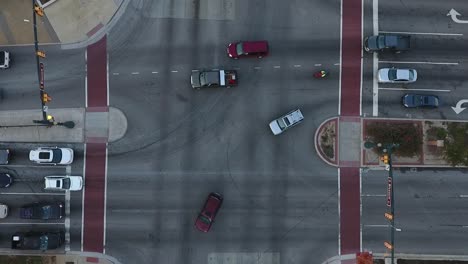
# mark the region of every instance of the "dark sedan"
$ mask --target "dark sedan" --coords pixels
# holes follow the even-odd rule
[[[407,94],[405,94],[402,98],[402,103],[405,107],[410,108],[424,107],[433,108],[437,108],[439,105],[439,99],[437,96],[431,95],[408,94]]]
[[[52,203],[37,203],[31,204],[24,206],[20,209],[20,218],[27,219],[36,219],[47,220],[60,219],[65,216],[65,208],[64,203],[60,202],[56,202]]]

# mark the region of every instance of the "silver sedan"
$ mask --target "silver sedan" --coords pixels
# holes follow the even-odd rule
[[[413,69],[408,69],[388,68],[383,68],[378,71],[378,79],[379,83],[412,83],[416,81],[417,79],[417,71]]]

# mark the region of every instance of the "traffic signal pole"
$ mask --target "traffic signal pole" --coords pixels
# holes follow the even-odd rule
[[[43,78],[43,73],[44,69],[41,70],[41,65],[39,59],[39,49],[38,44],[36,14],[38,12],[43,15],[43,12],[41,8],[36,5],[35,0],[32,0],[33,14],[33,23],[34,39],[35,53],[37,70],[38,82],[40,86],[40,98],[41,102],[42,118],[44,119],[40,120],[45,123],[47,122],[48,124],[47,113],[47,106],[45,105],[44,96],[44,87],[40,84],[44,81],[40,78]]]

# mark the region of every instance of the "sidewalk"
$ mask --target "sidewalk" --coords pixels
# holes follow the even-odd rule
[[[103,37],[123,13],[130,0],[91,0],[81,1],[59,0],[50,0],[43,6],[45,15],[42,17],[36,16],[37,20],[38,40],[40,44],[62,44],[64,48],[74,48],[85,47]],[[19,45],[31,45],[34,43],[32,7],[32,0],[1,0],[0,19],[0,46]],[[40,4],[42,1],[35,1]]]
[[[416,263],[425,264],[424,260],[425,261],[433,261],[431,262],[425,262],[427,263],[450,264],[468,264],[468,255],[440,255],[418,254],[413,254],[395,253],[395,264],[400,263]],[[332,257],[323,262],[322,264],[362,264],[357,262],[357,258],[356,254],[347,254],[345,255],[340,255]],[[391,260],[388,253],[371,253],[374,259],[374,263],[391,264]],[[408,262],[402,262],[406,260]],[[413,262],[418,261],[420,262]]]
[[[83,143],[87,141],[87,138],[103,138],[107,142],[113,142],[118,140],[125,135],[127,128],[127,120],[123,112],[116,108],[110,107],[108,112],[93,112],[92,109],[76,108],[54,109],[49,109],[48,113],[52,115],[57,122],[74,121],[75,127],[70,129],[63,126],[55,126],[49,127],[32,123],[35,120],[42,120],[42,112],[38,110],[0,111],[0,138],[2,138],[2,142],[49,142],[72,143]]]
[[[78,252],[70,251],[60,255],[40,254],[23,254],[22,252],[18,253],[15,251],[16,255],[11,255],[10,256],[11,252],[2,252],[0,256],[0,263],[10,263],[14,264],[27,263],[59,264],[120,264],[120,262],[114,258],[110,256],[98,253],[90,252]]]

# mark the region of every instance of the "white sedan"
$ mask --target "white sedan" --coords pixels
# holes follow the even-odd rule
[[[59,164],[64,165],[73,163],[74,151],[70,148],[46,147],[41,147],[30,151],[29,156],[30,161],[40,164],[51,164],[55,165]]]
[[[78,191],[82,189],[83,185],[83,180],[81,176],[46,176],[44,177],[45,183],[45,189],[48,190],[63,190]]]
[[[417,79],[417,71],[414,69],[407,69],[387,68],[383,68],[378,71],[378,79],[379,83],[412,83],[416,81]]]

